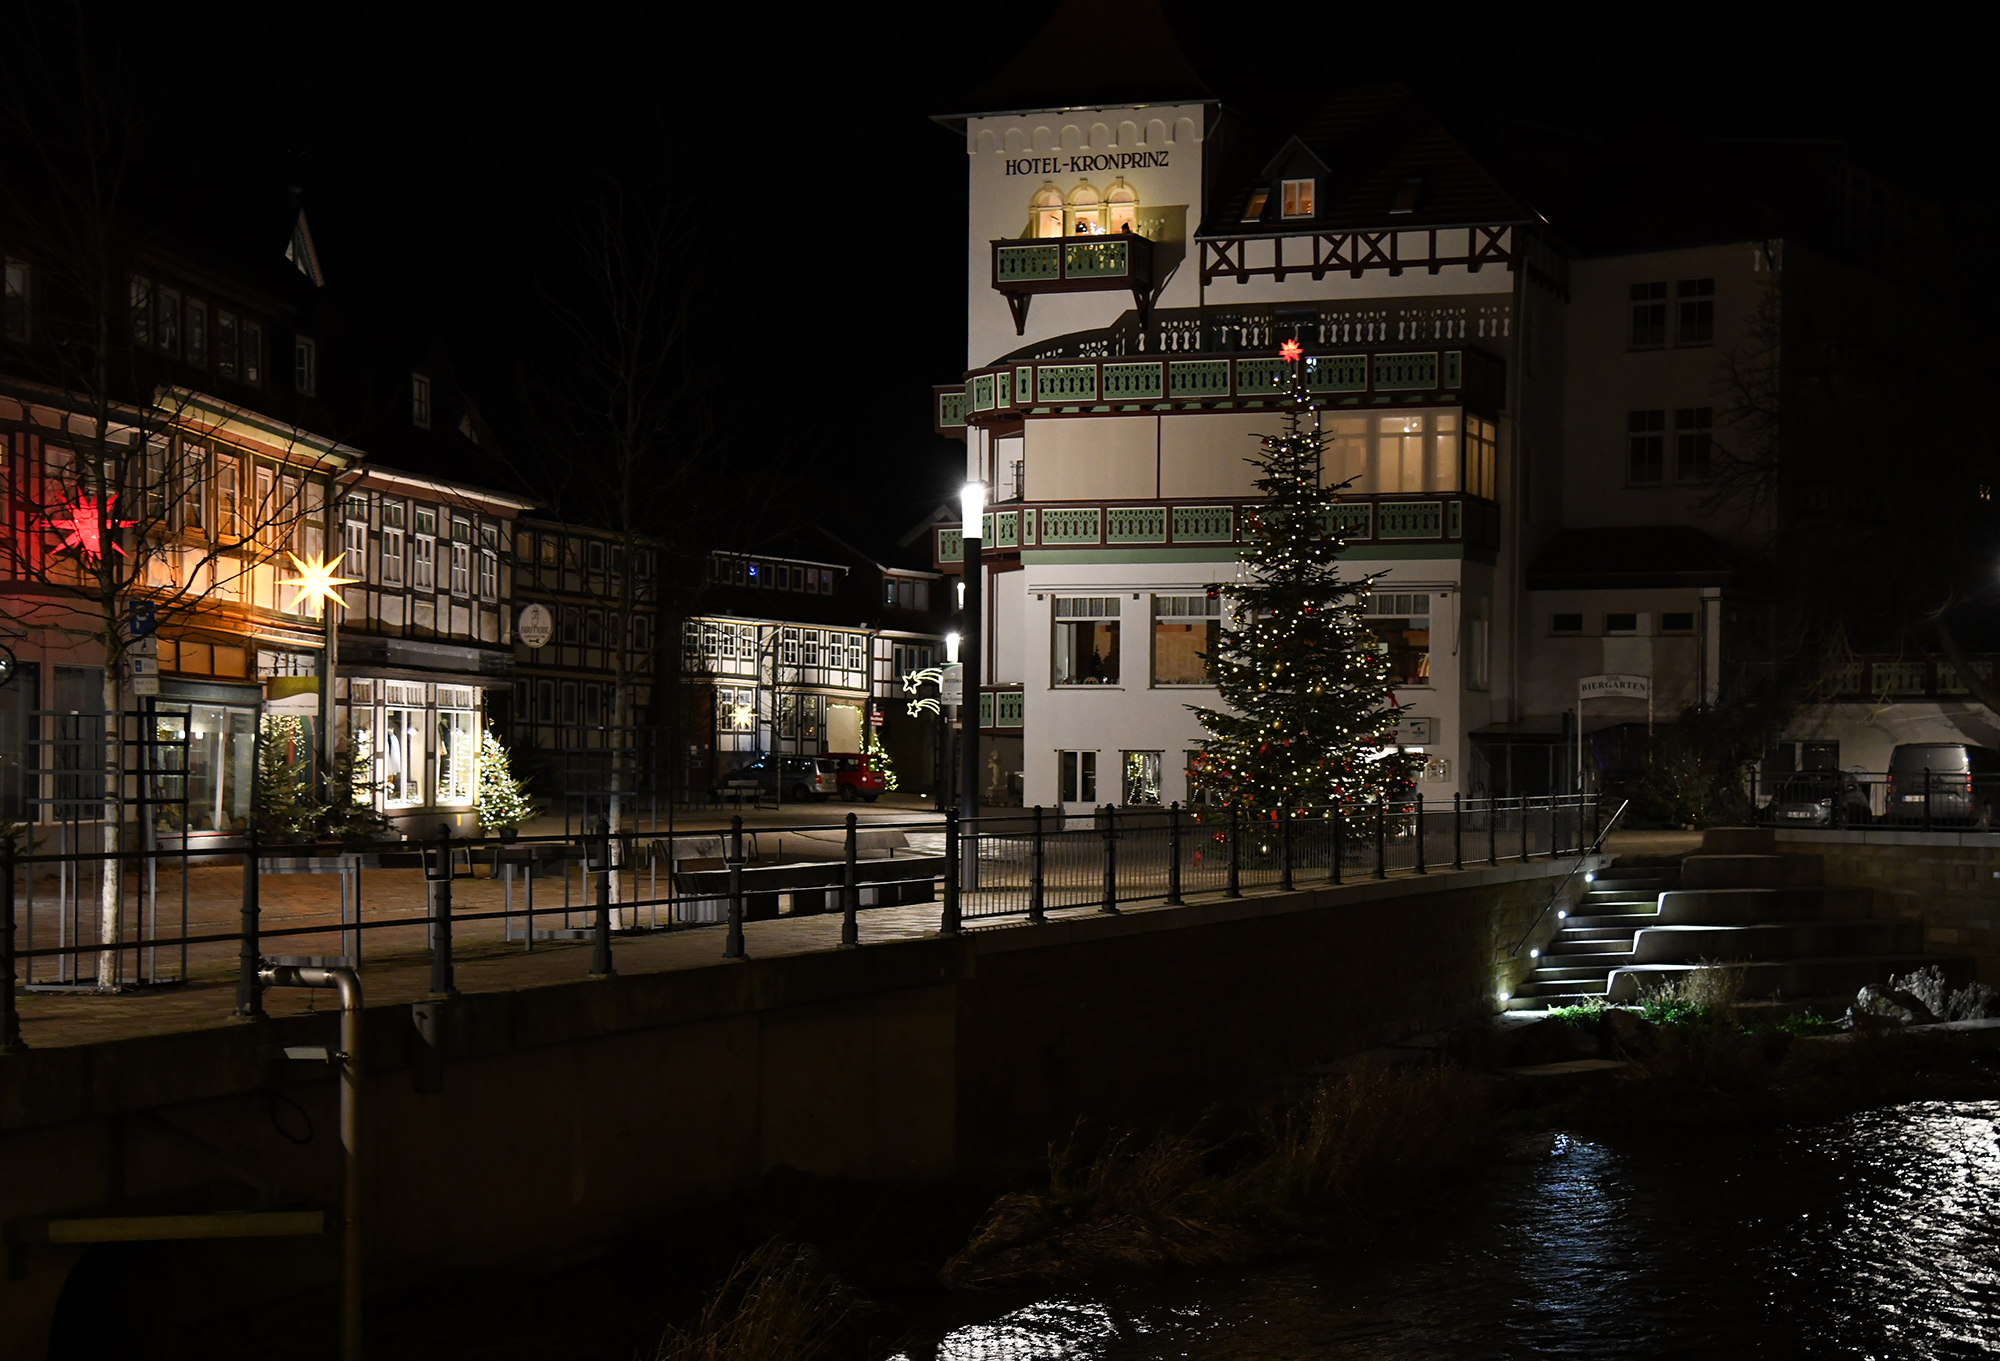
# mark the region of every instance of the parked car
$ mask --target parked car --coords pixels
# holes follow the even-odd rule
[[[873,764],[867,755],[859,753],[829,753],[821,759],[830,763],[834,769],[840,798],[845,801],[863,800],[871,803],[877,800],[886,787],[886,780],[882,771]]]
[[[1765,813],[1767,820],[1778,825],[1814,827],[1863,825],[1871,821],[1871,809],[1867,793],[1853,775],[1836,769],[1794,772],[1783,779]]]
[[[1891,754],[1884,821],[1905,824],[1993,826],[1995,805],[2000,799],[2000,753],[1964,743],[1899,744]]]
[[[822,801],[833,796],[839,789],[831,763],[824,758],[793,756],[784,756],[781,762],[766,754],[730,772],[725,778],[725,783],[755,781],[767,793],[779,794],[782,798],[793,802]]]

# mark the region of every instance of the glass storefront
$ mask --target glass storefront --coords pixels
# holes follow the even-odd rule
[[[161,832],[239,832],[248,825],[256,784],[255,760],[258,717],[256,707],[197,703],[180,704],[167,698],[157,706],[153,720],[158,741],[156,760],[161,773],[153,778],[154,823]]]
[[[466,686],[432,685],[414,681],[354,678],[341,680],[339,713],[355,754],[358,789],[378,791],[382,809],[391,813],[429,807],[462,809],[476,802],[481,721],[478,689]]]

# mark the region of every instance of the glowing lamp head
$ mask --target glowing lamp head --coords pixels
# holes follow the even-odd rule
[[[1280,356],[1286,363],[1296,363],[1303,357],[1302,345],[1296,340],[1285,340],[1280,347]]]
[[[1569,914],[1566,910],[1559,910],[1556,917],[1560,920],[1566,920]]]
[[[950,631],[945,634],[945,643],[946,659],[948,663],[955,664],[959,662],[960,634],[956,631]]]
[[[1534,948],[1529,951],[1530,959],[1539,959],[1541,955],[1539,948]]]
[[[983,538],[983,516],[984,494],[983,483],[967,482],[961,490],[962,534],[965,539],[976,540]]]
[[[1587,883],[1593,883],[1595,877],[1594,872],[1587,872],[1584,876],[1584,881]]]

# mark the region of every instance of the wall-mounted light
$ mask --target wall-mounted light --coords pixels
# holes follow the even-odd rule
[[[962,535],[965,539],[978,540],[983,538],[983,515],[984,493],[983,483],[969,482],[963,485],[961,493],[962,519]]]

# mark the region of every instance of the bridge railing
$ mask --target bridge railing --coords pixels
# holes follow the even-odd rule
[[[232,844],[26,851],[0,837],[0,1049],[19,1044],[15,991],[119,993],[235,974],[237,1012],[259,1015],[266,965],[348,966],[429,958],[432,993],[452,993],[457,962],[560,941],[589,942],[592,975],[612,973],[614,939],[709,927],[722,930],[724,956],[743,957],[746,920],[838,913],[840,944],[859,944],[858,914],[867,909],[936,903],[940,930],[956,933],[968,921],[1082,908],[1114,912],[1127,903],[1240,893],[1555,855],[1589,842],[1598,812],[1594,798],[1408,800],[1250,815],[1181,806],[930,816],[749,828],[740,816],[710,828],[494,838],[436,838],[351,844],[269,843],[248,831]],[[134,884],[162,881],[178,913],[131,911]],[[92,899],[63,889],[86,880],[106,886]]]

